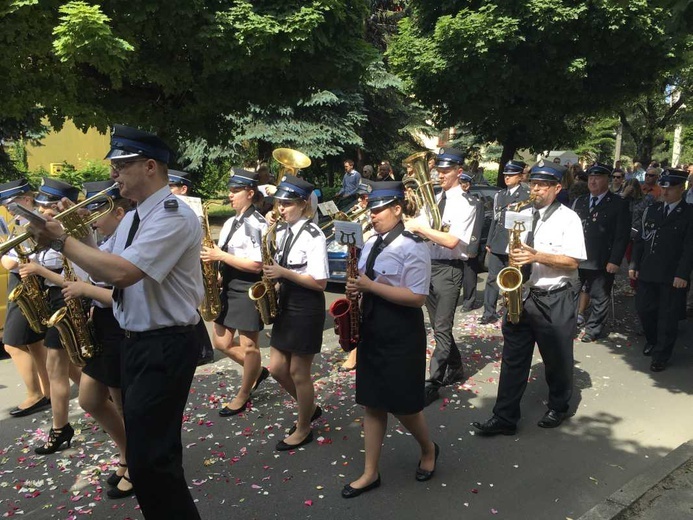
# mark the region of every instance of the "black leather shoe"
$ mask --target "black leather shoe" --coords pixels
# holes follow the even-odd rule
[[[494,415],[490,419],[483,423],[473,422],[472,426],[478,430],[483,436],[492,436],[500,434],[505,435],[514,435],[517,430],[516,426],[506,422]]]
[[[538,426],[544,428],[555,428],[559,426],[569,414],[549,409],[544,415],[541,420],[537,424]]]
[[[665,370],[666,368],[666,363],[662,362],[653,361],[650,366],[650,370],[653,372],[661,372]]]
[[[287,451],[291,450],[296,449],[309,443],[313,441],[314,438],[312,429],[307,436],[303,440],[297,444],[289,444],[283,441],[279,441],[276,446],[276,451]]]
[[[48,441],[43,446],[35,447],[34,452],[40,455],[52,454],[62,449],[63,444],[66,444],[67,449],[71,447],[71,441],[74,434],[74,430],[68,422],[66,425],[59,429],[50,428]]]
[[[130,487],[130,489],[124,491],[116,487],[115,487],[108,490],[107,493],[108,498],[113,499],[120,499],[125,498],[134,494],[135,492],[134,487]],[[132,484],[132,482],[126,475],[121,478]]]
[[[109,476],[107,480],[107,484],[115,488],[123,477],[122,475],[118,475],[117,470],[116,470]],[[126,468],[127,468],[127,464],[125,464],[119,463],[119,467]]]
[[[318,405],[315,410],[311,417],[310,421],[311,423],[315,421],[321,417],[323,412],[320,406]],[[296,426],[295,423],[289,431],[289,435],[292,435],[296,430]]]
[[[651,356],[653,350],[655,346],[654,344],[646,343],[643,349],[643,355],[647,356]]]
[[[250,402],[249,398],[242,406],[236,409],[232,409],[225,405],[219,411],[219,415],[223,417],[227,417],[234,416],[246,411],[247,407]]]
[[[381,479],[379,474],[378,477],[375,481],[368,485],[362,488],[353,488],[350,484],[345,485],[342,491],[342,497],[346,499],[354,498],[364,493],[372,490],[378,488],[381,484]]]
[[[448,386],[446,385],[451,385],[460,382],[465,381],[464,369],[465,368],[461,367],[452,371],[448,371],[443,381],[443,385]]]
[[[497,322],[500,318],[497,314],[493,314],[495,315],[485,316],[481,316],[483,317],[479,318],[478,323],[483,325],[490,324]]]
[[[260,384],[268,378],[270,374],[268,369],[266,367],[262,367],[261,372],[251,390],[251,394],[256,391]]]
[[[589,343],[593,342],[597,339],[590,334],[584,333],[581,339],[582,342]]]
[[[435,454],[434,469],[430,471],[424,470],[420,468],[420,461],[417,468],[415,477],[417,481],[422,482],[430,480],[433,476],[437,465],[437,461],[440,451],[439,447],[434,441],[435,450]]]
[[[428,406],[440,398],[438,388],[432,387],[425,387],[425,395],[424,406],[426,407]]]
[[[24,417],[43,410],[48,408],[51,404],[50,399],[43,397],[33,405],[27,408],[23,409],[17,407],[9,412],[12,417]]]

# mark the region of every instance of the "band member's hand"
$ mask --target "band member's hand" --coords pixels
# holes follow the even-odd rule
[[[487,253],[491,253],[491,248],[488,246],[485,247],[485,248],[487,252]]]
[[[32,260],[28,263],[20,265],[19,269],[19,273],[21,278],[26,278],[27,276],[36,275],[40,273],[41,269],[41,265]]]
[[[60,212],[64,211],[75,205],[75,203],[69,199],[64,197],[58,202],[57,207]],[[86,207],[82,207],[75,211],[80,217],[84,218],[88,217],[91,213]]]
[[[687,287],[688,283],[686,280],[678,277],[675,277],[673,281],[673,287],[677,289],[684,289]]]
[[[284,277],[284,274],[289,270],[276,263],[268,264],[263,265],[263,271],[265,276],[273,280],[276,280]]]
[[[26,230],[32,234],[37,244],[41,247],[48,246],[51,241],[61,237],[65,232],[65,231],[61,223],[50,216],[44,213],[44,217],[48,220],[46,224],[34,224],[30,223],[26,225]]]
[[[628,271],[628,275],[631,280],[637,280],[639,272],[631,269],[631,270]]]
[[[524,265],[532,263],[536,261],[537,250],[527,245],[528,244],[521,243],[521,247],[510,252],[510,258],[512,262],[518,265]]]
[[[276,222],[276,219],[274,215],[274,211],[269,211],[265,216],[265,218],[267,222],[268,225],[271,226]]]
[[[405,228],[408,231],[412,233],[418,233],[426,228],[425,224],[417,218],[412,218],[404,222]]]
[[[347,293],[356,293],[360,292],[363,293],[372,291],[372,287],[375,282],[368,277],[364,274],[360,274],[358,278],[348,278],[346,288]]]
[[[218,245],[214,245],[214,247],[210,248],[203,245],[200,257],[203,262],[207,262],[222,261],[225,254]]]
[[[80,281],[65,281],[63,285],[62,292],[65,299],[69,299],[80,298],[86,296],[86,292],[90,286],[90,284],[86,282]]]
[[[620,268],[617,264],[611,263],[607,263],[606,267],[606,271],[611,274],[613,274],[618,273],[618,272]]]

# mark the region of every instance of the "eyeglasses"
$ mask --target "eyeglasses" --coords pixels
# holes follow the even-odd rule
[[[135,163],[142,162],[149,160],[150,159],[138,159],[130,161],[111,161],[110,168],[113,173],[120,173],[122,170]],[[171,186],[171,184],[168,185]]]
[[[533,190],[534,188],[543,190],[552,187],[556,186],[557,184],[556,182],[546,181],[532,181],[531,180],[530,185]]]

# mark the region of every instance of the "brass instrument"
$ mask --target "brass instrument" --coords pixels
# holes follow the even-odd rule
[[[92,230],[90,224],[99,218],[113,210],[114,204],[113,199],[106,194],[114,187],[112,186],[70,207],[53,218],[60,221],[63,226],[66,233],[71,236],[78,239],[84,238],[90,234]],[[31,232],[25,232],[0,244],[0,257],[9,251],[32,237]],[[97,211],[91,212],[88,217],[84,218],[77,214],[79,210],[91,204],[100,201],[106,202],[105,206]],[[28,254],[37,251],[36,247],[28,252]]]
[[[76,366],[81,367],[97,353],[97,345],[92,322],[87,317],[87,311],[84,307],[81,298],[71,298],[65,300],[65,305],[53,314],[47,322],[47,327],[54,327],[58,330],[61,342],[65,349],[71,362]],[[64,256],[63,265],[63,276],[65,281],[76,281],[77,278],[68,260]]]
[[[31,275],[21,279],[20,283],[12,290],[8,296],[8,300],[17,304],[32,330],[37,333],[41,333],[46,331],[46,324],[51,314],[47,299],[46,294],[42,287],[41,281],[37,275]],[[28,257],[30,253],[25,252],[21,244],[17,244],[16,249],[20,264],[30,263]]]
[[[417,207],[418,212],[422,211],[428,214],[431,220],[431,228],[437,230],[445,232],[449,231],[449,226],[442,223],[442,216],[440,212],[433,187],[433,182],[430,178],[430,173],[427,161],[428,152],[420,152],[411,155],[404,160],[402,164],[406,166],[411,166],[413,172],[402,179],[405,189]]]
[[[263,274],[261,280],[252,285],[248,291],[250,299],[253,300],[262,320],[265,325],[272,325],[278,314],[278,298],[275,286],[275,281],[267,277]],[[276,228],[279,222],[279,218],[268,228],[267,232],[263,235],[261,243],[261,252],[263,265],[269,265],[273,263],[273,253],[270,248],[272,244],[276,244]]]
[[[218,285],[219,269],[218,262],[201,262],[204,290],[204,298],[202,303],[199,308],[200,316],[206,321],[213,321],[218,318],[222,306],[220,296],[220,291]],[[217,202],[211,201],[207,201],[202,206],[203,211],[202,226],[203,233],[202,246],[209,248],[214,248],[215,244],[212,238],[208,215],[208,208]]]
[[[520,266],[509,260],[509,265],[501,270],[497,276],[497,284],[503,295],[504,301],[507,311],[507,320],[516,325],[519,322],[522,311],[522,294],[523,276]],[[526,229],[523,221],[514,221],[513,229],[509,229],[509,242],[508,251],[521,248],[521,235]],[[533,203],[534,197],[530,198],[513,205],[511,211],[519,211],[526,206]]]
[[[295,175],[298,170],[306,168],[311,165],[311,159],[306,155],[299,151],[288,148],[277,148],[272,153],[273,158],[283,166],[283,169],[277,177],[277,185],[281,180],[281,175],[287,173]]]
[[[329,309],[329,313],[334,319],[334,328],[335,332],[339,337],[339,344],[345,352],[349,352],[358,347],[360,339],[360,329],[361,317],[359,295],[354,293],[333,302]],[[348,250],[347,265],[347,278],[358,278],[357,253],[357,249],[355,245],[350,245]]]

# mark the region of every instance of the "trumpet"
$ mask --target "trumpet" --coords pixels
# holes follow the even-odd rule
[[[85,238],[91,231],[90,224],[113,210],[114,204],[113,200],[110,196],[106,195],[116,184],[72,206],[55,216],[54,219],[59,221],[63,226],[66,233],[71,236],[77,239]],[[31,232],[25,232],[0,244],[0,256],[4,255],[12,249],[32,238]],[[88,217],[84,218],[78,214],[78,210],[99,201],[106,201],[106,206],[96,211],[90,213]],[[30,254],[39,250],[37,245],[33,248],[25,253]]]

